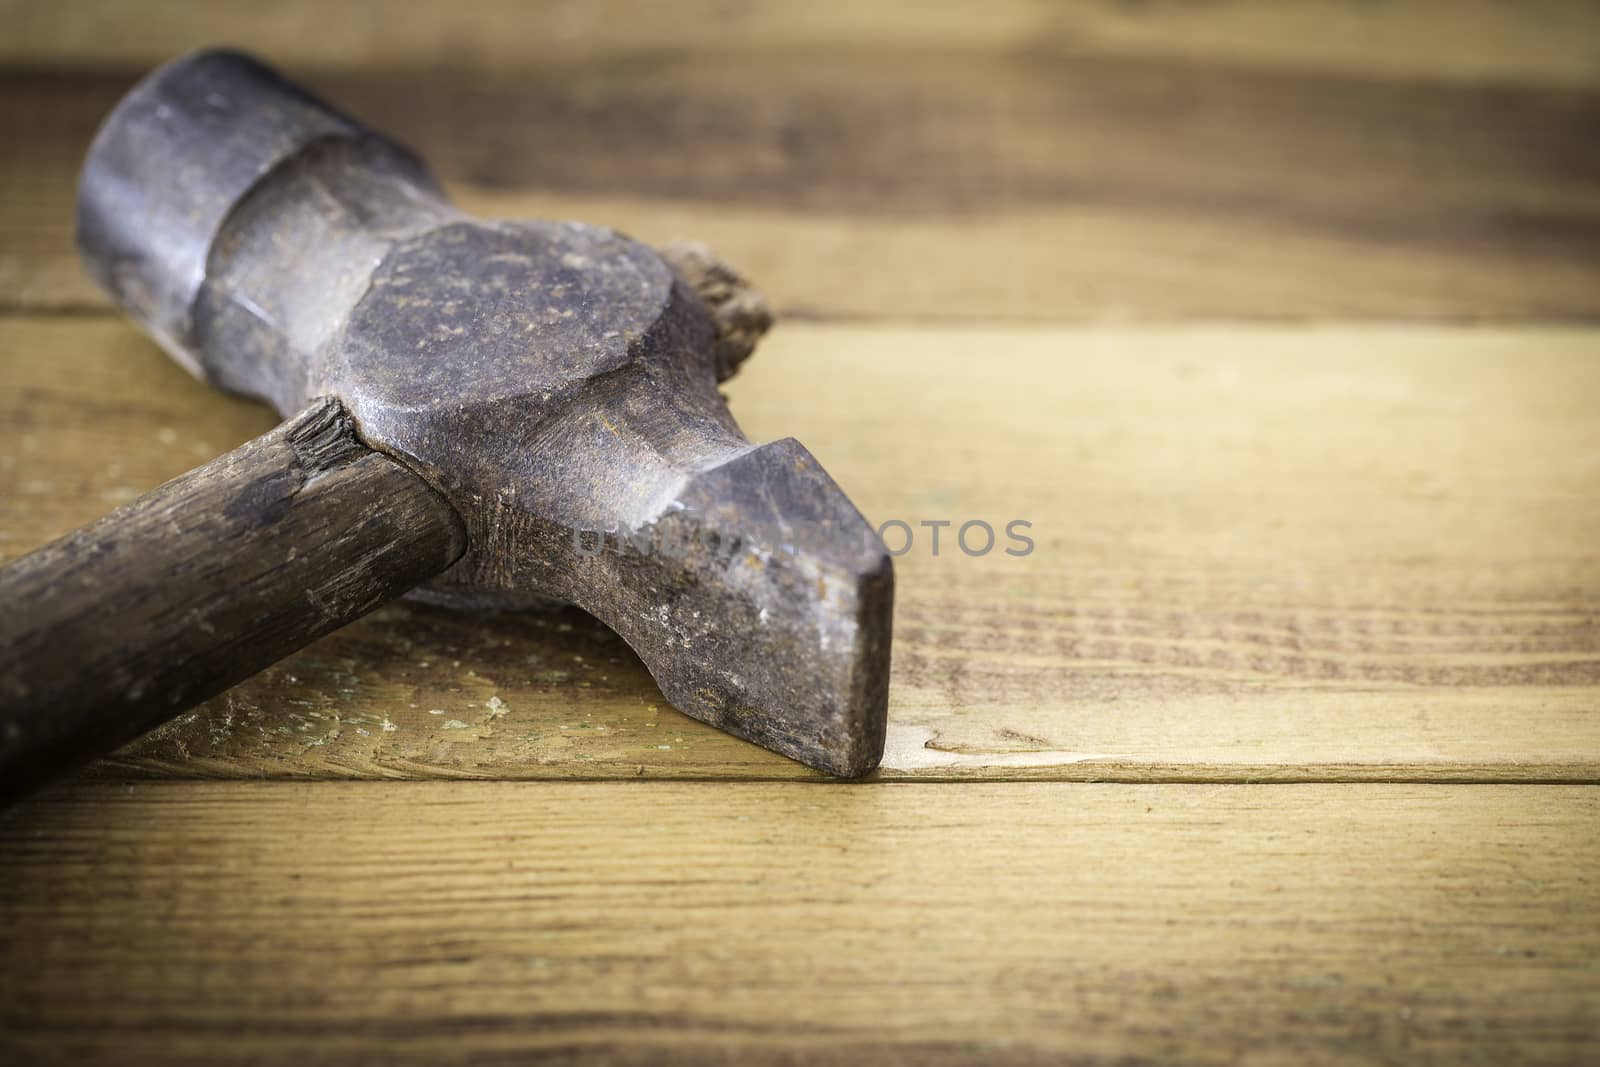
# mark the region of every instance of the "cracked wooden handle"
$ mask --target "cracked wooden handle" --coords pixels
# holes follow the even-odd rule
[[[457,514],[424,480],[392,457],[363,445],[340,403],[324,399],[272,431],[0,569],[0,804],[11,802],[74,766],[109,751],[443,571],[463,553],[466,537]]]

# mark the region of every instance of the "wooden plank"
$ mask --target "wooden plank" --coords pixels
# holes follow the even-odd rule
[[[1600,791],[1592,787],[927,785],[431,783],[166,783],[58,790],[1,818],[0,1048],[10,1063],[455,1062],[1030,1063],[1582,1062],[1600,1039],[1600,835]]]
[[[1592,416],[1600,379],[1594,330],[1183,328],[929,330],[789,323],[728,387],[735,413],[755,439],[803,439],[872,519],[907,521],[920,537],[900,559],[888,776],[1183,780],[1600,781],[1600,426]],[[123,753],[102,774],[309,777],[792,777],[810,772],[673,713],[625,645],[579,613],[478,618],[401,604],[341,631]],[[270,425],[267,412],[209,393],[125,325],[109,320],[0,318],[0,409],[0,554],[15,556]],[[999,547],[979,559],[961,553],[948,527],[936,558],[923,521],[976,519],[996,527]],[[1005,556],[1005,524],[1031,521],[1032,554]]]
[[[1592,46],[1598,14],[1586,0],[1527,0],[1512,6],[1492,0],[1427,0],[1379,4],[1334,0],[1309,0],[1288,6],[1273,0],[1225,0],[1200,6],[1059,0],[991,0],[980,7],[951,0],[879,0],[873,4],[682,0],[665,9],[618,0],[531,4],[520,0],[476,0],[468,10],[449,0],[415,0],[398,20],[386,0],[351,0],[335,7],[313,0],[281,0],[273,5],[199,7],[181,0],[148,0],[134,7],[118,0],[2,0],[0,8],[9,32],[0,41],[0,61],[60,66],[146,66],[219,41],[241,42],[290,62],[329,67],[460,64],[477,69],[505,70],[574,57],[592,59],[688,49],[732,53],[785,48],[898,47],[1016,50],[1045,47],[1080,55],[1223,63],[1268,68],[1442,80],[1567,85],[1600,82],[1600,56]]]
[[[724,41],[623,52],[575,50],[518,66],[392,62],[354,70],[281,60],[340,105],[416,145],[469,209],[491,214],[587,218],[654,240],[706,238],[771,292],[781,312],[821,317],[1055,321],[1225,319],[1594,320],[1600,316],[1600,142],[1593,137],[1600,91],[1595,79],[1476,81],[1392,71],[1261,65],[1227,52],[1181,55],[1080,51],[1071,34],[1045,35],[1024,45],[852,43],[773,34],[740,49]],[[10,148],[0,168],[0,308],[102,311],[107,305],[73,263],[70,235],[74,174],[95,126],[144,65],[66,71],[33,63],[0,72],[0,136]]]

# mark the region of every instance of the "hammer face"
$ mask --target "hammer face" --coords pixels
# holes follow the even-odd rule
[[[741,435],[715,386],[738,362],[717,357],[717,334],[705,303],[654,251],[609,230],[577,223],[474,221],[451,206],[415,155],[330,109],[244,56],[210,52],[178,61],[142,82],[104,125],[83,172],[80,246],[94,273],[190,369],[225,388],[266,399],[287,414],[319,396],[336,396],[354,416],[366,442],[402,458],[444,493],[468,529],[468,554],[426,591],[432,597],[475,606],[516,607],[554,600],[579,604],[612,626],[637,650],[673,704],[693,715],[825,770],[853,776],[871,769],[882,755],[893,589],[890,561],[863,518],[811,456],[792,440],[756,448]],[[153,136],[169,154],[151,157],[138,148]]]

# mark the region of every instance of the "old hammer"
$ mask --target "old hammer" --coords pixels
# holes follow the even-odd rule
[[[90,272],[179,363],[216,387],[269,401],[287,420],[276,429],[0,570],[0,797],[15,798],[71,766],[108,751],[402,593],[480,611],[572,603],[602,619],[638,653],[673,706],[699,719],[835,775],[858,776],[877,766],[884,740],[893,593],[892,563],[871,528],[814,458],[793,439],[755,446],[740,433],[717,389],[768,324],[761,304],[727,267],[698,251],[665,256],[606,228],[574,222],[476,220],[453,207],[418,157],[237,52],[210,51],[180,59],[148,75],[111,112],[89,150],[79,189],[78,244]]]

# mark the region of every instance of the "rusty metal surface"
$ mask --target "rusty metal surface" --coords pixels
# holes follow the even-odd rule
[[[455,209],[414,154],[325,106],[247,56],[213,51],[181,59],[152,74],[125,98],[97,135],[80,183],[79,248],[92,273],[183,365],[222,388],[261,398],[287,414],[321,395],[339,398],[370,445],[399,457],[439,489],[465,520],[470,545],[462,561],[418,594],[469,609],[518,609],[555,601],[577,604],[617,631],[643,659],[670,702],[689,714],[826,771],[854,777],[877,765],[884,739],[893,592],[892,564],[872,529],[813,457],[793,439],[755,446],[743,437],[716,388],[746,354],[765,322],[722,264],[700,262],[701,293],[654,250],[603,227],[571,222],[477,220]]]

